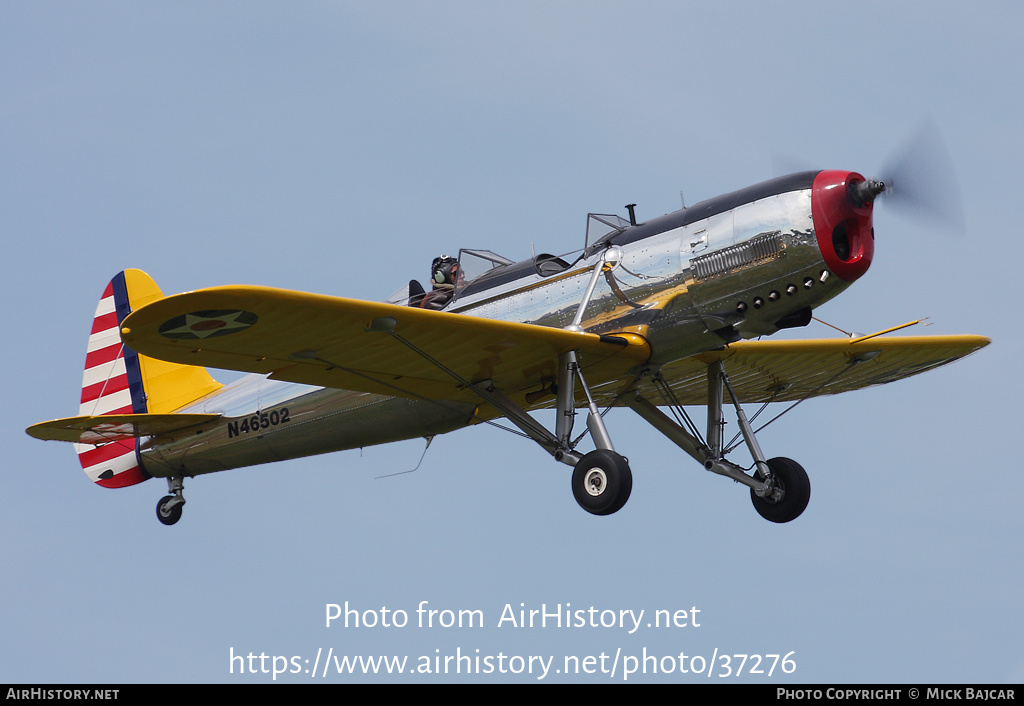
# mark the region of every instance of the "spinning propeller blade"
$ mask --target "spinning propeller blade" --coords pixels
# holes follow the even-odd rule
[[[962,203],[951,159],[940,134],[933,120],[929,119],[922,124],[903,144],[883,171],[884,195],[886,204],[902,210],[912,217],[931,222],[947,232],[958,235],[965,233],[965,227]]]
[[[933,119],[928,118],[906,138],[882,170],[880,179],[869,179],[850,188],[851,200],[869,204],[877,197],[883,197],[885,203],[908,216],[930,223],[946,234],[962,235],[965,231],[962,202],[951,159],[942,137]],[[778,153],[772,153],[772,171],[776,176],[810,170],[814,166]]]

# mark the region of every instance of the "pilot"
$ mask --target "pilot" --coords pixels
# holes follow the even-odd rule
[[[459,267],[458,260],[446,255],[442,255],[433,260],[431,267],[431,278],[432,290],[424,295],[420,302],[420,307],[429,309],[442,310],[450,301],[454,293],[455,286],[461,283],[461,273]]]

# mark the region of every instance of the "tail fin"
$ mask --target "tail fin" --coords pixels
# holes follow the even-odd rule
[[[204,368],[170,363],[139,355],[121,342],[119,325],[130,312],[163,297],[155,282],[141,270],[127,270],[116,275],[106,288],[96,310],[88,346],[82,388],[79,416],[167,413],[180,408],[220,388]],[[75,444],[81,465],[89,478],[103,487],[124,487],[142,482],[148,478],[140,465],[138,453],[139,438],[116,440],[102,445]]]

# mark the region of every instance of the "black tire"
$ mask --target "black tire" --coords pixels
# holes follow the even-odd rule
[[[162,497],[158,503],[156,509],[156,514],[160,522],[166,525],[172,525],[179,521],[182,515],[183,508],[183,504],[178,504],[170,508],[169,510],[165,509],[167,503],[176,497],[172,495]]]
[[[584,510],[596,515],[609,515],[622,508],[630,496],[632,485],[632,476],[626,459],[613,451],[598,449],[587,454],[576,464],[572,478],[572,488],[575,499]]]
[[[768,460],[767,463],[775,479],[776,486],[784,491],[783,497],[777,501],[766,498],[758,497],[752,488],[750,492],[752,502],[759,515],[772,522],[783,523],[791,521],[800,516],[807,506],[811,490],[808,476],[802,466],[791,459],[780,457]]]

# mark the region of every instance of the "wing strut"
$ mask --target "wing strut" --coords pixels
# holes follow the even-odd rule
[[[844,367],[840,369],[837,373],[793,403],[759,427],[753,433],[759,432],[798,406],[812,397],[847,373],[857,364],[869,360],[877,354],[866,353],[868,354],[860,354],[849,359]],[[762,404],[760,408],[749,421],[753,422],[774,399],[777,394],[785,389],[783,385],[769,400]],[[743,431],[735,435],[720,454],[725,455],[738,445],[737,440]],[[730,395],[733,392],[730,386]]]
[[[721,361],[715,361],[708,366],[707,374],[708,388],[708,400],[707,441],[702,440],[695,432],[682,426],[637,392],[624,400],[628,406],[711,472],[726,476],[746,485],[761,497],[772,492],[771,471],[733,389]],[[748,475],[741,467],[725,458],[722,445],[722,430],[724,426],[723,407],[725,389],[727,389],[736,411],[741,430],[758,470],[755,476]]]
[[[752,501],[758,513],[768,520],[779,523],[791,521],[800,515],[806,507],[810,496],[810,485],[805,470],[793,460],[781,457],[766,459],[732,385],[722,360],[716,360],[707,365],[707,442],[702,441],[691,423],[691,430],[683,427],[635,391],[624,399],[626,404],[711,472],[728,477],[749,487]],[[755,472],[749,475],[743,468],[725,458],[727,451],[722,444],[724,394],[726,390],[735,409],[741,433],[754,461]],[[858,356],[848,362],[847,369],[864,359]]]
[[[695,427],[673,393],[670,386],[657,374],[654,380],[672,411],[677,409],[690,428],[684,427],[638,393],[625,399],[625,403],[710,471],[727,476],[750,487],[759,495],[766,491],[766,483],[759,478],[770,478],[772,473],[756,439],[756,432],[764,428],[841,377],[859,363],[872,359],[877,353],[868,352],[851,357],[843,368],[812,391],[796,401],[755,431],[748,420],[720,359],[708,365],[708,402],[707,442],[701,439]],[[741,468],[724,457],[738,445],[737,440],[741,435],[750,452],[758,472],[753,476],[748,475]],[[727,444],[723,446],[723,403],[726,390],[735,409],[740,430]],[[758,416],[774,395],[753,417]]]
[[[575,392],[577,379],[588,401],[588,428],[598,449],[614,452],[614,447],[602,416],[583,377],[575,349],[559,354],[558,387],[556,398],[556,428],[554,434],[538,422],[523,408],[511,400],[488,380],[475,383],[468,380],[395,331],[391,326],[382,323],[371,328],[386,333],[470,390],[497,409],[526,435],[550,453],[556,460],[574,467],[583,457],[575,451],[571,435],[575,413]]]

